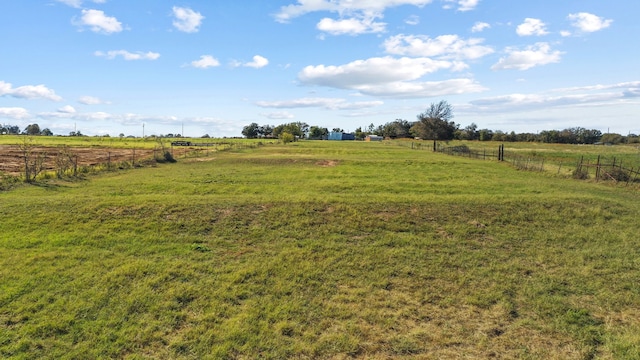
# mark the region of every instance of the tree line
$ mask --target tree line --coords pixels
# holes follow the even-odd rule
[[[587,144],[608,143],[612,144],[629,143],[640,143],[640,136],[633,134],[625,136],[614,133],[603,134],[600,130],[577,127],[568,128],[563,130],[546,130],[535,133],[517,133],[513,131],[508,133],[499,130],[479,129],[475,122],[463,128],[452,120],[454,116],[452,106],[444,100],[437,103],[432,103],[424,112],[417,115],[416,121],[410,121],[399,119],[377,126],[372,123],[367,128],[358,127],[353,133],[357,140],[363,140],[369,135],[376,135],[391,139],[402,138],[417,138],[427,140],[469,140],[515,142],[534,142],[576,144]],[[253,123],[244,127],[241,134],[247,138],[280,138],[284,135],[293,135],[295,139],[309,139],[314,140],[327,139],[329,132],[327,128],[319,126],[311,126],[303,122],[295,122],[276,126]],[[331,131],[344,132],[341,128],[335,128]]]
[[[19,126],[15,125],[4,124],[0,124],[0,135],[21,135],[40,136],[38,135],[45,136],[54,136],[53,132],[47,128],[41,129],[38,124],[30,124],[21,131]]]

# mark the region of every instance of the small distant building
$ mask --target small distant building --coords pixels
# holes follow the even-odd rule
[[[365,137],[365,141],[383,141],[384,138],[382,136],[374,135],[368,135]]]
[[[355,136],[353,133],[333,132],[333,131],[329,133],[328,141],[329,140],[355,140]]]

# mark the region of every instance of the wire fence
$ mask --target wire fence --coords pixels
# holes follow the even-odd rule
[[[28,182],[32,182],[38,179],[62,178],[72,178],[96,172],[121,170],[155,165],[159,163],[174,162],[181,159],[208,157],[217,152],[241,149],[254,148],[264,144],[260,142],[219,141],[217,142],[175,142],[171,144],[158,143],[154,148],[101,148],[95,147],[85,148],[63,146],[53,147],[37,146],[28,144],[0,146],[0,189],[4,188],[1,183],[13,183],[17,180]]]
[[[598,155],[596,161],[581,155],[579,161],[554,162],[540,155],[534,156],[526,156],[514,151],[505,151],[504,145],[499,145],[496,150],[482,149],[472,149],[465,145],[446,146],[438,142],[431,143],[411,143],[412,149],[423,150],[430,150],[448,155],[465,157],[483,160],[506,161],[519,170],[540,172],[553,171],[560,174],[563,169],[576,179],[595,179],[595,181],[610,181],[627,184],[640,182],[640,165],[636,166],[624,164],[615,157]]]

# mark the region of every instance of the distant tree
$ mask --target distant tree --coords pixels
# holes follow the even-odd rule
[[[576,128],[576,135],[578,143],[587,144],[593,144],[599,141],[602,136],[602,132],[600,130],[594,129]]]
[[[283,124],[276,126],[273,130],[273,136],[280,138],[281,134],[286,132],[291,134],[295,137],[300,138],[305,138],[309,130],[309,125],[305,123],[301,122],[292,122],[294,123]]]
[[[256,123],[251,123],[251,124],[244,127],[243,126],[242,135],[250,139],[258,138],[260,134],[260,126]]]
[[[506,141],[507,137],[507,136],[504,132],[500,130],[496,130],[493,134],[492,136],[492,140],[495,141]]]
[[[273,135],[274,126],[268,125],[262,125],[264,126],[260,126],[259,131],[260,137],[272,137]]]
[[[31,136],[40,135],[41,130],[38,124],[30,124],[24,129],[23,134],[25,134]]]
[[[615,133],[607,133],[601,136],[601,142],[609,144],[619,144],[624,142],[624,138],[622,135]]]
[[[471,124],[465,127],[462,132],[463,132],[463,136],[464,140],[477,140],[479,137],[478,127],[475,123],[471,123]]]
[[[410,130],[413,124],[406,120],[400,119],[396,119],[393,123],[395,127],[396,135],[399,138],[406,138],[411,137],[411,135]]]
[[[482,129],[478,131],[478,137],[480,141],[488,141],[492,140],[493,135],[493,131],[488,129]]]
[[[125,136],[125,134],[124,133],[120,133],[119,136],[119,138],[124,138]]]
[[[514,141],[521,142],[533,142],[537,141],[538,137],[536,134],[532,133],[520,133],[516,134],[516,140]]]
[[[201,137],[202,138],[208,138],[206,139],[210,138],[209,134],[206,134]]]
[[[16,125],[10,125],[6,124],[4,125],[0,125],[0,135],[9,134],[13,135],[17,135],[20,134],[20,127]]]
[[[630,133],[630,134],[626,136],[626,143],[631,144],[635,144],[640,143],[640,136],[639,136],[636,134],[634,134]]]
[[[317,140],[322,139],[326,136],[328,135],[328,129],[317,126],[311,126],[309,132],[309,139],[312,139]]]
[[[344,130],[340,128],[334,128],[333,127],[332,132],[344,132]]]
[[[539,141],[546,143],[557,143],[559,138],[559,131],[555,130],[544,130],[539,133],[538,137]]]
[[[81,132],[81,131],[77,130],[79,131],[71,131],[69,134],[69,136],[74,137],[80,137],[84,136]]]
[[[392,123],[387,123],[384,125],[382,125],[382,132],[381,136],[382,136],[390,138],[396,138],[397,136],[397,130],[394,124]]]
[[[46,128],[44,129],[40,132],[40,135],[47,136],[53,136],[53,132],[50,129]]]
[[[438,103],[432,103],[426,111],[417,116],[418,121],[412,126],[411,130],[414,135],[423,139],[436,140],[452,140],[458,127],[459,126],[450,120],[454,118],[452,106],[447,102],[443,100]]]

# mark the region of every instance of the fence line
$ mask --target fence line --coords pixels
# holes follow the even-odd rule
[[[585,161],[583,156],[577,164],[576,175],[582,178],[588,178],[592,172],[596,180],[611,180],[615,182],[624,182],[628,184],[631,182],[637,182],[640,175],[640,168],[630,168],[624,167],[620,161],[616,161],[615,156],[611,161],[599,155],[597,158],[596,163],[590,163],[590,160]]]
[[[90,173],[134,168],[157,163],[175,161],[176,155],[184,158],[209,156],[212,152],[227,151],[233,149],[239,149],[254,148],[264,143],[225,142],[195,143],[190,143],[170,147],[162,144],[152,149],[130,148],[128,153],[122,149],[106,148],[102,154],[92,149],[92,155],[83,154],[82,152],[66,146],[56,147],[33,146],[28,153],[19,151],[18,147],[11,147],[11,153],[0,153],[0,181],[6,178],[18,179],[25,176],[25,182],[34,180],[31,175],[35,173],[41,179],[54,178],[71,178]],[[24,167],[27,163],[32,167]],[[38,163],[36,159],[43,159]],[[25,175],[31,176],[28,180]]]
[[[433,151],[449,155],[465,157],[484,160],[489,160],[506,161],[519,170],[544,172],[549,165],[543,156],[523,156],[514,152],[505,152],[503,144],[499,145],[498,149],[493,151],[485,149],[479,150],[470,149],[467,145],[448,146],[444,146],[440,143],[434,141],[433,146],[422,143],[411,143],[411,149],[423,150],[432,149]],[[582,156],[571,173],[574,178],[581,179],[586,179],[593,177],[596,181],[605,180],[617,182],[631,183],[640,182],[640,167],[626,167],[614,157],[613,159],[608,159],[598,154],[596,162],[592,163],[587,159]],[[559,174],[564,164],[561,161],[558,165],[557,173]]]

